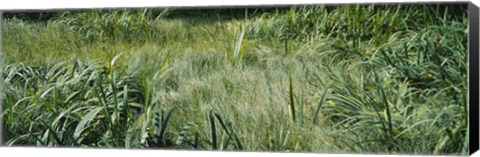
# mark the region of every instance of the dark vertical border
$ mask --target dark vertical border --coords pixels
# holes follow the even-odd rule
[[[471,2],[469,4],[469,47],[468,45],[469,53],[469,82],[468,80],[469,88],[469,104],[470,108],[469,113],[469,151],[470,155],[477,151],[479,148],[479,8]]]

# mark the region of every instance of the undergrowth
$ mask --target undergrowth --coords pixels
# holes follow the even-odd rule
[[[201,14],[196,11],[167,9],[101,10],[78,12],[62,12],[43,22],[36,22],[9,15],[2,23],[4,61],[3,74],[3,104],[4,141],[8,146],[27,145],[58,147],[100,147],[266,151],[422,154],[464,154],[468,153],[467,90],[467,45],[468,24],[465,5],[362,5],[328,6],[297,6],[286,9],[231,11],[231,15]]]

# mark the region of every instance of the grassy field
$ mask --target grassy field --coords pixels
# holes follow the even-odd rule
[[[78,12],[68,11],[53,14],[47,19],[31,19],[32,15],[6,14],[2,23],[4,63],[3,72],[3,142],[9,146],[22,146],[132,148],[300,152],[426,154],[464,154],[468,153],[467,88],[467,44],[468,28],[467,5],[416,5],[313,6],[262,10],[246,9],[174,10],[170,9],[100,10]]]

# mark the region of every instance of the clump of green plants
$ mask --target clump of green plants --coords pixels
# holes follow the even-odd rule
[[[147,9],[137,10],[124,10],[96,10],[88,12],[68,12],[58,15],[51,23],[56,24],[67,25],[71,31],[79,32],[85,40],[93,42],[95,41],[110,40],[131,41],[130,36],[146,36],[151,35],[153,31],[158,31],[153,25],[162,17],[167,15],[169,11],[168,9],[158,10]]]
[[[468,154],[467,51],[468,20],[465,5],[430,5],[356,5],[334,6],[295,6],[288,8],[252,9],[214,12],[203,10],[135,9],[100,10],[77,12],[61,12],[42,22],[11,16],[5,19],[2,26],[5,63],[3,70],[3,104],[4,141],[9,146],[17,145],[126,148],[268,151],[293,152],[427,154]],[[213,13],[226,13],[221,16]]]

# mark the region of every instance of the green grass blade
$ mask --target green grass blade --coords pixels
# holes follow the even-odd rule
[[[56,132],[51,126],[47,124],[42,120],[39,121],[42,125],[46,126],[49,132],[53,137],[55,141],[56,141],[58,145],[63,145],[63,141],[59,138]]]
[[[97,94],[97,98],[98,98],[100,103],[101,103],[103,107],[103,111],[107,120],[108,124],[108,125],[113,126],[113,121],[109,111],[108,110],[106,94],[104,89],[103,86],[102,82],[104,81],[102,75],[103,74],[97,74],[98,78],[98,85],[97,85],[100,89],[100,93]]]
[[[174,110],[175,109],[171,109],[167,114],[167,116],[166,116],[164,121],[162,123],[161,129],[159,135],[158,141],[160,142],[164,142],[163,141],[167,127],[168,123],[170,120],[172,114]]]
[[[217,148],[217,138],[215,124],[214,115],[212,109],[209,114],[209,118],[211,127],[211,135],[212,149],[216,150]]]
[[[73,135],[75,139],[78,139],[82,133],[85,129],[86,125],[95,118],[95,116],[104,108],[100,107],[96,107],[98,108],[91,109],[91,111],[86,114],[78,124],[76,127]]]
[[[320,98],[320,101],[315,112],[312,122],[312,124],[315,124],[317,120],[320,109],[323,104],[324,100],[325,100],[326,94],[327,94],[330,87],[330,84],[327,84],[327,85],[323,91],[323,92]]]
[[[292,77],[290,74],[289,84],[289,88],[290,104],[290,112],[292,117],[291,117],[293,122],[295,122],[296,121],[295,108],[294,96],[293,91]]]
[[[383,89],[384,88],[378,87],[381,93],[383,98],[382,98],[384,102],[382,103],[384,103],[387,114],[388,127],[391,134],[393,134],[393,129],[392,125],[391,116],[389,104],[385,95],[385,93]]]
[[[119,104],[117,96],[117,91],[116,82],[115,73],[113,72],[112,71],[110,83],[111,85],[113,95],[114,105],[114,109],[113,113],[114,115],[113,120],[114,124],[119,124],[120,118],[119,108]]]
[[[155,74],[153,78],[154,79],[155,79],[161,75],[166,71],[167,66],[170,56],[171,52],[169,51],[167,54],[167,55],[163,61],[161,66],[160,68]]]
[[[232,135],[234,136],[237,148],[237,149],[242,150],[243,150],[243,147],[237,135],[235,134]]]
[[[230,134],[230,133],[223,121],[221,117],[218,113],[214,113],[214,115],[217,119],[221,125],[222,127],[229,136]]]
[[[128,122],[130,114],[130,112],[128,104],[128,85],[126,86],[124,86],[123,99],[123,121],[124,125],[123,123],[125,129],[128,128]]]

